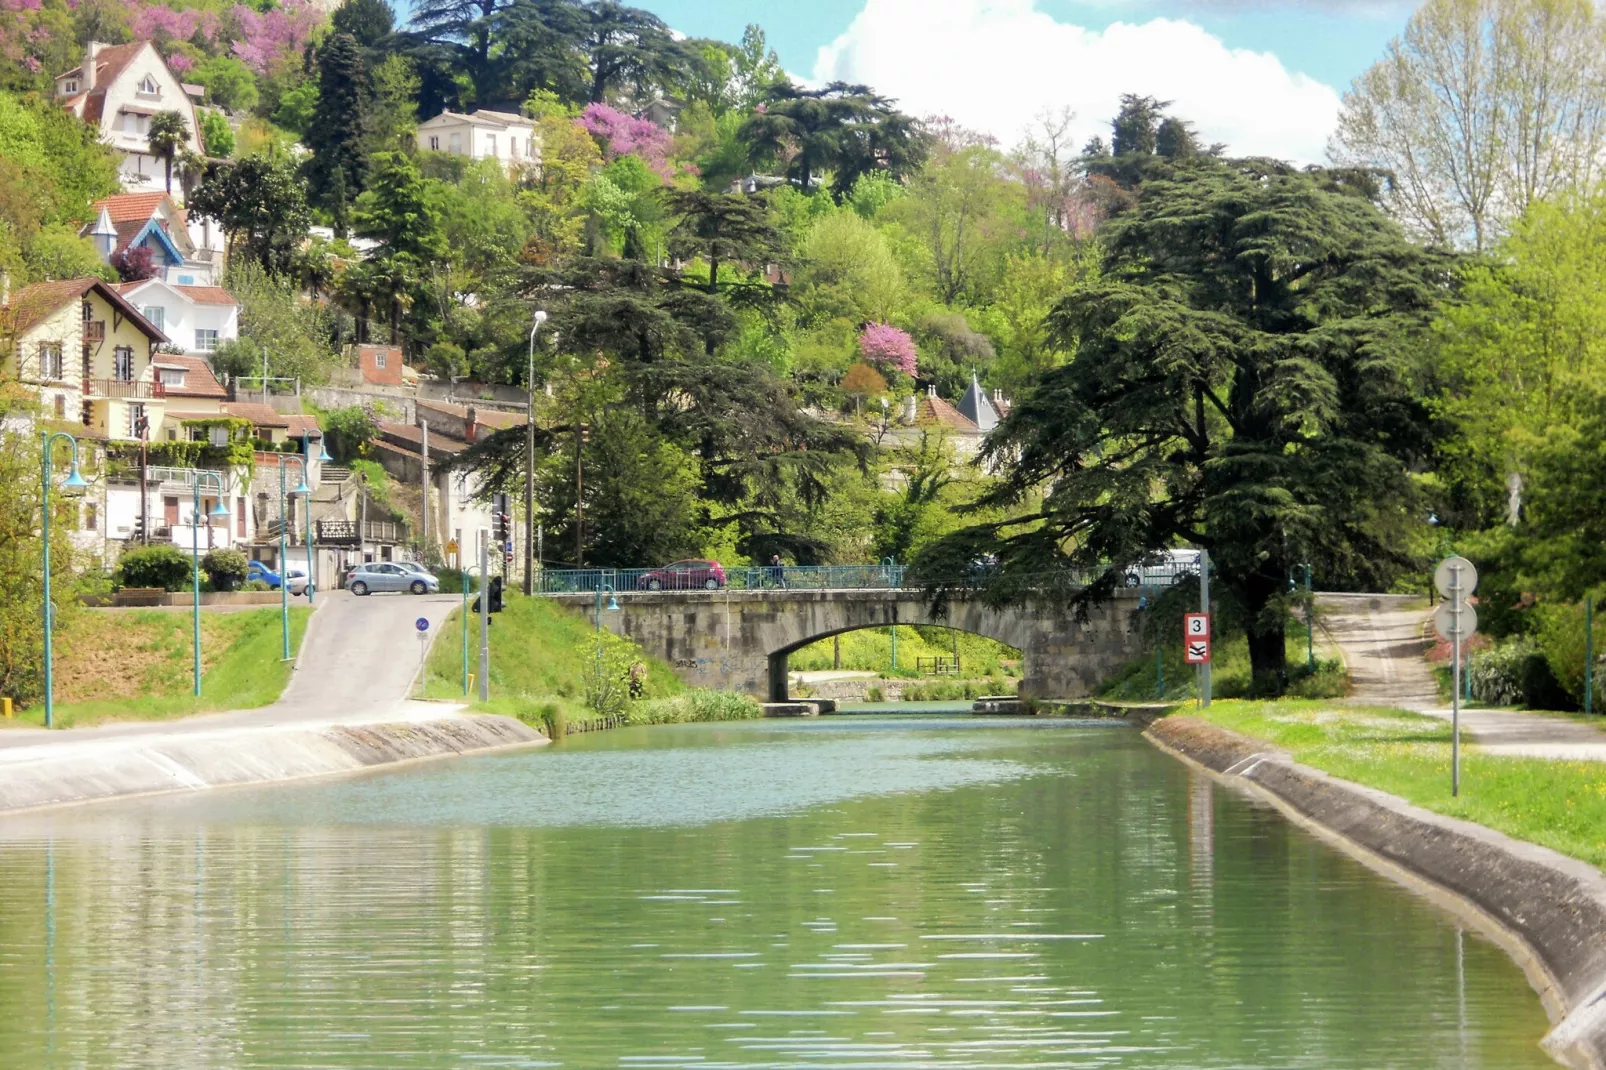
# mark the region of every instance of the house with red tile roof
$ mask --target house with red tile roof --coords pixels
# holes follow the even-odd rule
[[[202,145],[194,102],[205,94],[203,89],[180,82],[152,43],[144,40],[113,46],[90,40],[80,65],[56,76],[56,97],[63,107],[98,130],[104,140],[124,155],[119,174],[125,190],[140,192],[167,191],[164,161],[149,152],[148,137],[152,117],[165,111],[177,112],[183,119],[192,151],[200,151]]]
[[[164,331],[172,341],[173,346],[191,355],[210,356],[221,344],[238,339],[240,304],[228,291],[220,287],[179,285],[153,278],[143,281],[116,285],[117,290],[150,321]]]
[[[210,220],[191,220],[175,198],[163,192],[117,194],[96,203],[91,210],[91,219],[80,228],[80,236],[89,238],[107,263],[132,248],[149,249],[156,278],[178,285],[211,286],[220,280],[223,266],[223,240],[221,232]]]

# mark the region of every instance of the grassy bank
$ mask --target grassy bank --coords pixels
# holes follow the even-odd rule
[[[202,613],[202,695],[192,695],[192,618],[189,612],[122,609],[76,613],[56,638],[54,723],[59,727],[85,726],[116,720],[157,720],[207,712],[262,707],[277,700],[288,683],[293,664],[282,661],[280,610],[266,609]],[[298,650],[312,611],[303,606],[291,609],[292,656]],[[43,724],[43,704],[38,702],[18,715],[23,723]]]
[[[1600,866],[1606,866],[1606,764],[1486,755],[1475,746],[1463,746],[1461,796],[1450,797],[1450,725],[1446,721],[1398,710],[1362,707],[1337,709],[1319,702],[1264,702],[1228,701],[1213,703],[1208,710],[1186,709],[1182,713],[1269,743],[1290,753],[1297,761],[1339,777],[1389,792],[1430,810],[1477,823]]]
[[[1163,685],[1153,652],[1122,667],[1099,689],[1098,697],[1126,701],[1182,700],[1197,697],[1196,668],[1184,662],[1181,640],[1162,647]],[[1341,697],[1349,692],[1348,678],[1341,660],[1319,656],[1322,646],[1319,626],[1315,673],[1308,671],[1306,631],[1303,623],[1290,622],[1285,642],[1289,678],[1286,692],[1290,697],[1316,699]],[[1213,652],[1212,696],[1218,700],[1248,697],[1252,681],[1247,638],[1240,635],[1217,644]]]
[[[953,659],[956,648],[965,676],[1018,676],[1020,652],[1011,647],[987,638],[938,626],[903,625],[897,627],[897,668],[892,667],[892,629],[888,627],[863,629],[820,640],[796,651],[788,657],[789,671],[823,671],[835,669],[876,672],[889,677],[917,678],[917,660],[938,658]],[[837,662],[837,643],[840,647],[840,666]]]
[[[490,700],[472,703],[473,708],[515,717],[547,730],[579,729],[603,721],[641,724],[757,717],[761,711],[755,701],[721,692],[687,690],[667,664],[606,631],[599,634],[584,617],[552,601],[508,593],[503,612],[494,616],[490,636]],[[421,687],[422,698],[460,701],[464,698],[460,609],[448,617],[431,651]],[[478,622],[470,619],[469,673],[478,672]],[[640,698],[628,699],[628,676],[632,666],[640,665]],[[598,687],[599,641],[604,687]],[[477,694],[477,681],[470,688],[470,694]]]

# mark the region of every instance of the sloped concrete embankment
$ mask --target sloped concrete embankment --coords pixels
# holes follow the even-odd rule
[[[284,781],[358,771],[381,766],[545,742],[545,737],[516,719],[487,715],[451,715],[436,718],[374,723],[278,725],[149,737],[49,743],[6,752],[0,764],[0,812],[140,795]]]
[[[1543,1044],[1549,1053],[1568,1066],[1598,1070],[1606,1066],[1606,880],[1597,869],[1542,847],[1513,839],[1482,826],[1434,814],[1389,795],[1304,767],[1259,742],[1186,717],[1171,717],[1153,723],[1145,734],[1153,743],[1218,775],[1222,779],[1268,799],[1383,871],[1448,901],[1444,904],[1472,919],[1523,966],[1554,1023]]]

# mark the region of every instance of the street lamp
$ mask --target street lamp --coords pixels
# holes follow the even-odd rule
[[[217,504],[208,514],[208,527],[213,519],[228,520],[230,513],[223,503],[224,487],[220,474],[209,471],[199,471],[192,487],[193,500],[191,517],[192,541],[193,695],[200,697],[202,680],[201,663],[200,593],[198,534],[202,510],[201,492],[202,482],[209,479],[216,484],[218,496]]]
[[[311,490],[306,481],[306,465],[303,458],[292,455],[281,455],[279,467],[280,473],[280,520],[279,559],[281,604],[282,660],[290,661],[290,647],[288,613],[288,588],[286,535],[288,524],[287,496],[304,495],[309,499],[308,520],[309,540],[310,536],[310,498]],[[286,491],[286,468],[289,460],[294,460],[301,465],[302,477],[300,484],[291,491]],[[311,578],[309,574],[309,603],[311,600]]]
[[[603,592],[607,592],[609,596],[606,608],[609,612],[620,612],[620,607],[614,595],[614,589],[609,584],[599,584],[597,591],[595,621],[596,619],[596,650],[597,672],[597,687],[601,686],[603,658],[601,633],[602,627],[602,615],[604,608],[602,600]]]
[[[534,414],[535,395],[534,378],[534,353],[536,334],[548,317],[546,311],[537,309],[533,314],[532,328],[529,337],[527,380],[528,399],[527,404],[525,512],[525,539],[523,593],[527,596],[533,595],[534,527],[534,485],[535,441]]]
[[[47,729],[53,727],[53,614],[51,598],[50,533],[50,503],[51,449],[56,441],[65,440],[72,445],[72,457],[69,475],[62,483],[62,489],[80,491],[89,485],[80,474],[78,463],[78,444],[76,438],[67,432],[47,432],[42,432],[41,491],[41,522],[43,553],[43,662],[45,725]]]

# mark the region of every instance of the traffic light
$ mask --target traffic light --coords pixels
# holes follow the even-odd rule
[[[136,514],[133,521],[131,536],[131,541],[138,542],[145,542],[145,519],[143,515]]]
[[[489,603],[488,608],[488,613],[500,613],[503,609],[503,579],[498,576],[492,576],[488,586]]]
[[[509,513],[503,512],[497,514],[497,542],[505,542],[511,540],[513,534],[512,521]]]
[[[590,430],[589,424],[585,423],[581,423],[578,427],[580,443],[585,444],[589,442]]]

